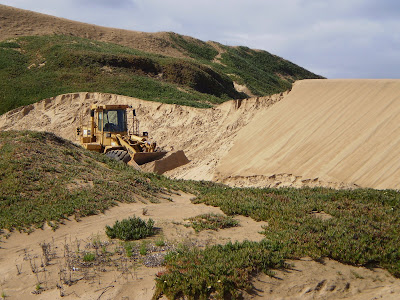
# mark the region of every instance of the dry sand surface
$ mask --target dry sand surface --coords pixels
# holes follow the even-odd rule
[[[294,186],[300,186],[304,183],[343,183],[380,189],[391,188],[396,189],[400,188],[400,113],[400,80],[304,80],[295,83],[289,95],[270,109],[260,111],[248,125],[241,130],[233,140],[234,147],[222,158],[216,170],[216,179],[228,183],[250,179],[260,186],[264,186],[280,177],[282,183]]]

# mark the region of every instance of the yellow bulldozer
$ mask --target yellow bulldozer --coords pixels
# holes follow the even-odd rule
[[[146,168],[146,170],[160,174],[189,162],[182,150],[168,155],[166,151],[162,151],[158,149],[156,143],[149,141],[147,132],[139,133],[139,123],[134,109],[132,109],[132,123],[131,130],[128,130],[128,121],[127,110],[133,108],[128,105],[110,105],[92,104],[90,108],[90,120],[88,125],[84,127],[82,120],[79,127],[77,127],[77,135],[82,146],[86,149],[103,153],[111,158],[129,164],[140,171],[142,165],[154,162],[152,166]]]

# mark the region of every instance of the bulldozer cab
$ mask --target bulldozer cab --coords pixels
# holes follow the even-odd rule
[[[97,118],[96,123],[98,131],[109,132],[115,132],[122,133],[127,132],[127,126],[126,109],[105,109],[103,110],[97,110]]]
[[[127,120],[126,109],[130,107],[127,105],[95,105],[97,104],[91,106],[91,116],[93,119],[92,123],[94,127],[93,129],[94,137],[97,143],[101,143],[102,147],[113,146],[117,146],[118,144],[116,140],[116,134],[127,135]]]

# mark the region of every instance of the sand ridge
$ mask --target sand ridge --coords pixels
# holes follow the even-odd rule
[[[216,166],[232,145],[232,140],[236,133],[248,123],[261,109],[267,109],[283,98],[285,94],[241,100],[232,100],[210,109],[202,109],[152,102],[124,96],[100,93],[75,93],[53,97],[25,107],[18,108],[0,116],[0,130],[7,130],[28,130],[50,131],[62,137],[76,142],[76,128],[79,124],[82,116],[89,116],[89,108],[91,103],[114,104],[130,104],[136,111],[137,117],[140,122],[139,130],[149,132],[150,138],[157,142],[158,146],[168,151],[173,150],[184,150],[186,155],[191,161],[188,165],[166,173],[170,177],[201,180],[212,180]],[[128,116],[128,123],[130,126],[131,120]]]

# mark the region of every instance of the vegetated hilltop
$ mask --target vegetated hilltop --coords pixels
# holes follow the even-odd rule
[[[87,91],[106,92],[130,96],[155,101],[201,107],[205,107],[231,99],[239,99],[254,95],[259,96],[269,95],[289,90],[294,81],[307,78],[322,78],[284,59],[261,50],[253,50],[246,47],[231,47],[212,42],[205,42],[189,37],[173,33],[147,33],[107,28],[76,22],[0,5],[0,90],[0,114],[17,107],[33,103],[42,99],[65,93]]]

